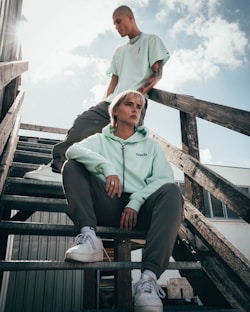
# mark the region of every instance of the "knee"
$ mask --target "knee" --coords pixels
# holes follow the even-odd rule
[[[181,210],[183,208],[183,204],[184,202],[183,197],[181,193],[181,191],[178,185],[174,183],[166,183],[168,184],[164,184],[162,188],[163,188],[162,190],[164,194],[166,201],[169,202],[169,201],[175,203],[176,206],[180,207]]]
[[[67,178],[72,176],[76,173],[82,170],[82,164],[81,164],[75,160],[71,159],[70,159],[66,161],[65,162],[63,166],[62,171],[63,178]]]
[[[174,183],[167,183],[162,186],[163,190],[164,193],[166,194],[170,194],[177,197],[182,197],[182,195],[180,189],[178,185]]]
[[[74,162],[76,161],[70,159],[70,160],[65,161],[64,166],[63,164],[62,172],[63,176],[67,175],[69,173],[67,172],[72,172],[72,166],[74,166]]]

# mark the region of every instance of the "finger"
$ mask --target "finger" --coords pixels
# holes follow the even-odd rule
[[[131,229],[133,228],[133,225],[134,219],[132,215],[129,217],[129,225],[128,223],[129,229]]]
[[[125,213],[123,213],[123,216],[122,225],[125,230],[128,230],[129,226],[129,215]]]
[[[118,182],[117,191],[117,196],[120,197],[121,197],[122,192],[122,188],[120,182]]]
[[[133,217],[133,227],[135,227],[137,223],[137,215],[136,213]]]
[[[111,180],[108,181],[106,185],[106,189],[108,193],[108,196],[112,197],[115,195],[112,193],[116,193],[114,192],[115,190],[115,181],[111,179]]]
[[[123,229],[124,229],[124,225],[125,215],[126,214],[122,213],[120,221],[120,228]]]

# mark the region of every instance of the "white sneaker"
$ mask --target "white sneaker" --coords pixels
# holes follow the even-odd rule
[[[87,232],[78,235],[75,240],[74,244],[71,248],[66,251],[65,256],[65,261],[71,261],[88,262],[92,262],[103,261],[103,244],[100,238],[94,235]]]
[[[134,309],[135,312],[162,312],[163,310],[163,306],[162,302],[160,298],[164,298],[166,296],[165,293],[161,287],[157,284],[156,280],[149,276],[145,274],[142,274],[142,276],[140,280],[136,283],[135,288]]]
[[[38,169],[33,171],[27,172],[24,174],[24,178],[37,180],[44,181],[48,181],[61,182],[62,184],[62,174],[58,173],[52,171],[52,168],[49,163],[48,165],[41,165]]]

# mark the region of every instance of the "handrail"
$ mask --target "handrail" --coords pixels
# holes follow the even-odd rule
[[[243,110],[230,107],[205,101],[197,99],[191,96],[179,94],[172,93],[165,91],[157,89],[152,89],[149,93],[149,98],[152,100],[161,104],[178,110],[192,115],[192,116],[200,118],[227,128],[246,135],[250,136],[250,112]]]
[[[231,183],[215,172],[207,167],[191,156],[183,152],[179,149],[168,142],[167,141],[151,131],[150,135],[159,142],[168,158],[170,162],[178,167],[182,171],[201,186],[209,192],[216,198],[225,204],[237,214],[250,224],[250,196],[244,192],[239,189]]]
[[[14,79],[18,77],[23,73],[28,70],[28,62],[24,61],[12,61],[10,62],[0,62],[0,90],[2,89],[9,83]]]

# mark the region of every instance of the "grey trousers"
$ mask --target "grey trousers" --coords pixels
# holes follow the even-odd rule
[[[164,185],[146,199],[138,214],[138,222],[135,228],[142,229],[146,229],[148,232],[146,240],[146,244],[142,254],[142,271],[148,269],[154,272],[158,279],[165,270],[173,250],[179,228],[182,221],[183,213],[183,199],[179,187],[173,183],[169,183]],[[74,160],[70,160],[65,163],[63,170],[63,183],[65,195],[69,206],[71,219],[79,230],[84,226],[110,226],[119,227],[121,215],[129,200],[130,194],[126,193],[122,194],[121,198],[116,197],[112,198],[108,197],[105,188],[105,184],[97,177],[92,174],[81,164]]]
[[[109,103],[104,101],[92,107],[78,116],[75,120],[72,127],[69,130],[64,140],[53,147],[52,154],[52,159],[51,166],[53,171],[60,173],[63,165],[66,160],[65,154],[67,149],[74,143],[78,142],[89,136],[102,131],[102,128],[106,126],[110,121],[110,117],[108,111]],[[145,115],[147,107],[147,101],[141,115],[139,123],[142,126]]]
[[[53,147],[52,154],[52,161],[51,166],[54,172],[61,172],[61,169],[66,159],[65,154],[66,151],[73,143],[78,142],[87,137],[91,135],[102,131],[102,128],[109,123],[110,119],[108,111],[108,107],[109,103],[105,102],[100,102],[100,103],[79,115],[75,120],[72,127],[69,130],[64,140]]]

